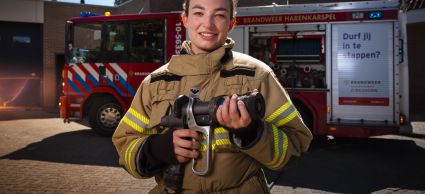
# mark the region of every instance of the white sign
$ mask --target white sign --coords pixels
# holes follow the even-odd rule
[[[337,47],[336,54],[336,64],[338,68],[339,96],[338,101],[340,105],[358,105],[385,106],[389,106],[389,66],[392,65],[392,36],[391,23],[370,23],[372,24],[339,25],[334,27],[335,37],[334,45]]]
[[[393,25],[390,21],[385,23],[367,23],[345,24],[336,24],[332,25],[332,43],[333,101],[333,106],[336,112],[352,112],[352,118],[358,118],[364,116],[365,112],[374,111],[378,115],[388,114],[392,112],[390,107],[393,99],[393,43],[394,39],[393,34]],[[360,115],[354,117],[356,109]],[[374,108],[360,108],[362,107],[376,107]]]

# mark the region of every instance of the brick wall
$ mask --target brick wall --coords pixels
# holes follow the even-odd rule
[[[150,10],[150,0],[134,0],[125,3],[117,7],[116,12],[117,10],[117,14],[128,14],[139,13],[142,9],[142,13],[149,12]]]
[[[174,0],[170,1],[162,0],[150,0],[151,10],[151,12],[162,12],[177,11],[181,11],[182,9],[182,4],[183,0]]]

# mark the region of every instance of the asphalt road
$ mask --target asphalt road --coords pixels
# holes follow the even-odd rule
[[[118,164],[118,157],[110,138],[100,137],[85,126],[75,123],[63,124],[62,120],[57,118],[57,114],[49,113],[36,109],[0,109],[0,193],[145,193],[156,184],[152,179],[140,180],[132,178]],[[363,139],[336,138],[331,140],[316,138],[313,142],[310,150],[303,155],[301,159],[292,166],[280,172],[280,177],[276,178],[278,173],[268,174],[270,178],[276,180],[271,193],[421,193],[425,193],[425,132],[425,122],[418,122],[414,124],[415,133],[407,135],[392,135]]]

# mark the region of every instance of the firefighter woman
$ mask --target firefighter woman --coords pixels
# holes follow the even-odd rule
[[[264,63],[252,57],[231,50],[235,43],[228,37],[228,33],[235,26],[236,0],[186,0],[183,5],[182,21],[187,30],[191,41],[184,41],[181,53],[172,57],[168,63],[150,74],[141,84],[130,107],[113,135],[113,140],[120,157],[119,161],[131,175],[137,178],[149,178],[154,176],[158,185],[150,193],[174,192],[164,188],[164,171],[172,164],[180,164],[183,168],[183,178],[181,186],[177,192],[186,193],[269,193],[261,165],[273,170],[281,170],[292,156],[299,156],[308,149],[312,136],[310,131],[305,125],[286,92],[280,84],[272,70]],[[193,159],[205,160],[205,149],[201,135],[191,129],[170,129],[159,126],[161,118],[172,110],[174,102],[179,95],[195,95],[202,101],[207,101],[217,96],[227,96],[215,114],[220,125],[211,127],[213,132],[212,143],[212,165],[208,174],[202,176],[194,174],[189,161]],[[265,98],[266,108],[264,119],[258,120],[251,119],[243,102],[235,100],[237,96],[257,89]],[[202,167],[203,163],[197,163]]]

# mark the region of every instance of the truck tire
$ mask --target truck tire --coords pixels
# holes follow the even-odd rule
[[[99,134],[103,136],[112,136],[122,117],[123,113],[122,107],[120,105],[116,100],[109,98],[97,98],[90,107],[89,114],[88,119],[89,117],[89,122],[92,129]]]
[[[293,101],[294,104],[296,108],[301,116],[303,120],[305,125],[309,128],[312,133],[313,133],[313,118],[312,114],[308,108],[300,102],[298,101]]]

